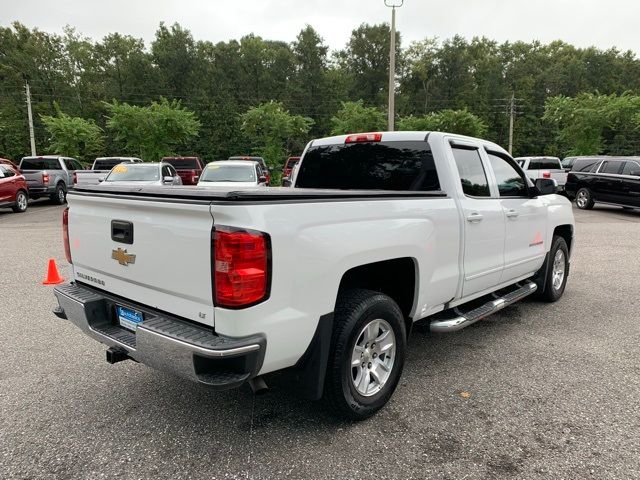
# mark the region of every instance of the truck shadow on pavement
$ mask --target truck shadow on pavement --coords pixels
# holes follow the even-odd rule
[[[498,396],[506,396],[505,389],[518,392],[522,388],[502,378],[505,357],[511,354],[503,348],[504,344],[518,341],[514,332],[526,333],[520,303],[456,334],[431,334],[418,325],[410,337],[407,360],[402,379],[390,404],[371,419],[361,422],[351,422],[337,419],[320,404],[302,399],[288,375],[279,373],[266,377],[271,390],[262,395],[253,395],[248,387],[226,392],[215,392],[196,384],[129,362],[99,368],[101,377],[98,387],[80,386],[70,378],[66,390],[58,390],[60,424],[80,435],[83,430],[94,431],[96,417],[100,419],[99,438],[117,437],[122,444],[164,445],[167,449],[167,460],[176,454],[165,444],[178,445],[193,458],[207,457],[207,462],[218,462],[235,471],[251,468],[264,462],[283,465],[293,457],[309,451],[319,461],[331,465],[352,461],[353,452],[362,452],[364,468],[367,447],[390,460],[389,442],[409,443],[407,452],[395,459],[401,471],[423,468],[425,464],[436,466],[457,460],[485,465],[492,472],[518,474],[524,453],[505,454],[500,442],[483,453],[469,453],[467,444],[469,432],[490,432],[496,429],[501,430],[499,417],[513,407],[513,402],[486,405],[478,389],[490,388],[498,391]],[[544,405],[544,395],[532,394],[519,408]],[[304,464],[298,466],[300,474],[312,475],[314,469]],[[67,399],[80,396],[83,402],[68,405]],[[385,442],[375,441],[371,446],[369,438],[383,438]]]

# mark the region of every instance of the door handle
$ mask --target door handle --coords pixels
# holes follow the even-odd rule
[[[470,223],[475,223],[479,222],[483,219],[483,215],[477,212],[473,212],[466,217],[467,221],[472,222]]]
[[[519,216],[519,214],[517,210],[513,209],[509,209],[508,211],[507,209],[506,216],[509,218],[514,218]]]

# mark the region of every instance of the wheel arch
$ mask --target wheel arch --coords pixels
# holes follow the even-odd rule
[[[364,289],[376,291],[387,295],[397,303],[404,317],[406,330],[409,334],[413,321],[411,314],[415,309],[419,284],[418,267],[417,259],[411,257],[400,257],[392,259],[379,261],[352,267],[343,274],[339,284],[336,300],[345,291],[353,289]]]

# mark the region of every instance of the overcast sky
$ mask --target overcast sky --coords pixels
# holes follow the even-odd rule
[[[364,22],[375,23],[389,21],[391,11],[385,7],[383,0],[235,0],[230,1],[208,0],[0,0],[0,25],[7,26],[14,20],[50,32],[60,32],[65,24],[75,26],[80,33],[98,40],[108,33],[116,31],[151,41],[160,21],[170,24],[177,22],[191,30],[196,40],[227,41],[252,32],[267,39],[291,41],[306,23],[315,27],[332,49],[343,48],[352,29]],[[595,46],[605,49],[615,46],[622,50],[631,50],[640,54],[640,0],[407,0],[397,13],[397,26],[403,36],[403,45],[430,35],[443,39],[459,34],[469,38],[483,35],[499,41],[531,40],[538,39],[544,42],[560,39],[579,46]]]

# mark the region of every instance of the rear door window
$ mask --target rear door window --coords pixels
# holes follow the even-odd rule
[[[433,156],[427,143],[423,141],[394,141],[392,142],[380,142],[326,145],[312,147],[308,149],[298,171],[296,183],[297,188],[382,190],[401,191],[435,191],[440,189]]]
[[[621,172],[624,162],[620,161],[605,161],[601,167],[598,173],[614,174],[618,174]]]
[[[579,172],[589,172],[594,171],[599,163],[599,159],[576,159],[573,164],[572,171]]]
[[[624,166],[623,169],[622,174],[625,175],[640,176],[640,164],[634,161],[627,161]]]
[[[452,150],[461,181],[462,188],[465,195],[476,197],[490,197],[490,192],[489,185],[479,152],[477,148],[461,148],[452,146]]]

